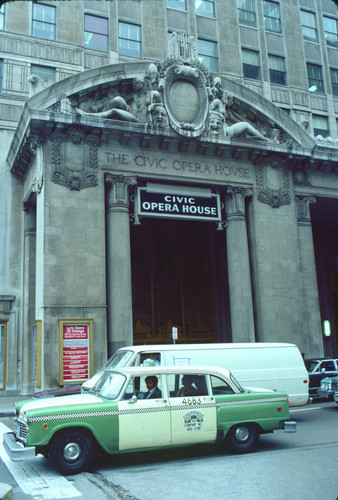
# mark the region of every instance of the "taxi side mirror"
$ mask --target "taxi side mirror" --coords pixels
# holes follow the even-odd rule
[[[137,402],[137,396],[135,395],[133,395],[128,402],[129,404],[133,404]]]

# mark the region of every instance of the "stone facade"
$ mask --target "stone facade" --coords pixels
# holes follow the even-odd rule
[[[308,92],[304,55],[292,50],[286,35],[301,37],[294,27],[301,7],[338,17],[330,2],[280,2],[285,41],[261,28],[255,30],[239,25],[236,1],[215,1],[216,18],[195,15],[190,1],[186,12],[165,8],[165,2],[141,2],[82,2],[81,9],[72,9],[72,31],[67,28],[72,2],[57,2],[58,21],[65,21],[55,40],[47,43],[30,36],[25,21],[32,5],[24,1],[20,11],[15,5],[6,5],[6,30],[0,31],[0,55],[5,67],[0,102],[0,135],[6,147],[0,154],[1,192],[1,258],[0,321],[6,340],[2,347],[4,395],[13,392],[27,393],[83,380],[83,353],[90,353],[88,373],[96,371],[116,348],[134,343],[170,342],[171,326],[178,326],[180,341],[295,342],[307,357],[336,353],[337,341],[335,291],[338,216],[337,138],[335,123],[338,101],[331,93],[316,96]],[[86,13],[143,24],[142,46],[144,61],[118,54],[117,26],[112,25],[108,52],[81,49],[82,15]],[[219,39],[219,73],[213,73],[200,60],[196,38],[212,37],[216,27],[230,35]],[[241,47],[262,49],[262,81],[245,79],[239,65]],[[289,85],[270,85],[266,56],[271,52],[287,56]],[[29,77],[29,64],[44,63],[58,67],[56,84],[48,85],[36,76]],[[330,137],[313,137],[312,115],[323,114],[330,123]],[[338,65],[336,49],[327,49],[326,67]],[[67,347],[73,350],[72,378],[66,371]],[[333,335],[324,339],[321,322],[329,319]],[[294,46],[309,50],[300,38]],[[172,32],[168,42],[164,30]],[[300,71],[299,57],[305,65]]]

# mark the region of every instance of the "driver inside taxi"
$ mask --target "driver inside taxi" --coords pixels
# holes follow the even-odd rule
[[[158,387],[158,378],[155,376],[146,376],[145,381],[148,391],[144,394],[143,399],[150,399],[161,398],[162,396],[160,389]]]

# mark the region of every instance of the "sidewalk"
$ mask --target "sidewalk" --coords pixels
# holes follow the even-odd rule
[[[31,398],[31,396],[27,395],[29,396],[24,396],[6,397],[8,396],[1,397],[0,395],[0,418],[8,417],[12,417],[13,415],[13,405],[18,401],[26,400]]]

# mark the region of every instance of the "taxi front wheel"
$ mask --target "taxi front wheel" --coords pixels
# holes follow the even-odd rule
[[[50,446],[48,455],[50,463],[61,473],[65,475],[75,474],[87,468],[89,465],[93,457],[93,444],[90,438],[84,433],[80,431],[66,431],[59,434],[54,438]]]
[[[251,451],[256,445],[258,441],[259,437],[259,432],[257,426],[250,424],[240,424],[232,427],[229,431],[226,437],[226,443],[229,448],[233,451],[237,453],[243,453]]]

